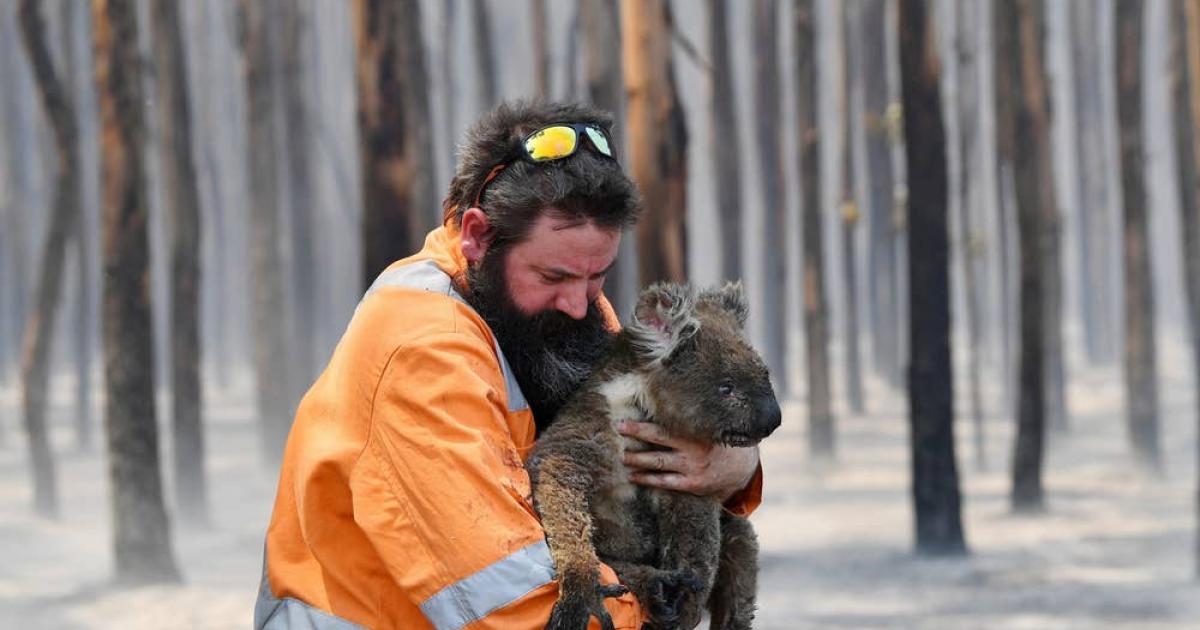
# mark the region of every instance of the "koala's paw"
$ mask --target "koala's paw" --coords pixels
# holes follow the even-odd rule
[[[565,582],[561,588],[559,601],[555,604],[545,630],[586,630],[592,615],[597,618],[603,630],[614,630],[612,619],[602,603],[605,598],[619,596],[627,593],[628,589],[620,585],[573,586]]]
[[[652,585],[649,601],[649,609],[653,628],[664,630],[678,628],[692,629],[699,621],[703,603],[699,601],[698,595],[703,586],[695,572],[690,569],[681,569],[672,571],[663,571]]]

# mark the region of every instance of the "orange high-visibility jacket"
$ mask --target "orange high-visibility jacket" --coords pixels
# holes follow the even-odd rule
[[[531,500],[530,482],[522,463],[534,445],[535,427],[530,410],[488,326],[462,299],[457,287],[466,268],[456,229],[444,227],[431,231],[421,252],[391,265],[366,292],[327,367],[301,401],[285,448],[276,500],[266,539],[263,577],[255,609],[255,628],[543,628],[558,595],[551,558]],[[605,602],[617,628],[640,628],[645,616],[634,596],[628,594]],[[734,502],[738,513],[747,513],[759,503],[762,471]],[[610,585],[618,580],[606,565],[600,579]]]

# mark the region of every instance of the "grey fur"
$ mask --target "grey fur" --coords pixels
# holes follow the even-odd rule
[[[632,323],[620,334],[587,381],[540,438],[527,465],[534,484],[534,503],[542,518],[560,582],[560,596],[547,629],[583,629],[594,614],[606,629],[612,626],[601,602],[619,591],[598,586],[598,562],[609,563],[652,616],[648,628],[693,628],[707,606],[712,614],[712,628],[750,628],[754,614],[757,567],[757,542],[750,522],[723,510],[717,499],[630,485],[622,461],[624,451],[651,447],[618,435],[612,422],[634,415],[653,421],[674,435],[736,446],[754,445],[780,425],[780,412],[765,365],[743,336],[747,304],[739,283],[698,293],[685,285],[659,284],[642,291]]]

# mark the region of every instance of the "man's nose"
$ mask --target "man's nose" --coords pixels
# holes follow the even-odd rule
[[[585,283],[579,283],[579,286],[572,286],[564,287],[557,297],[556,308],[560,311],[576,320],[581,320],[586,316],[588,304],[587,287]]]

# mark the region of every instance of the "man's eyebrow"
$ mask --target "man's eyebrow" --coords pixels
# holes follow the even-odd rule
[[[574,279],[582,277],[581,275],[556,267],[544,267],[535,265],[535,270],[541,272]],[[616,258],[604,269],[590,277],[594,279],[607,275],[617,263]]]

